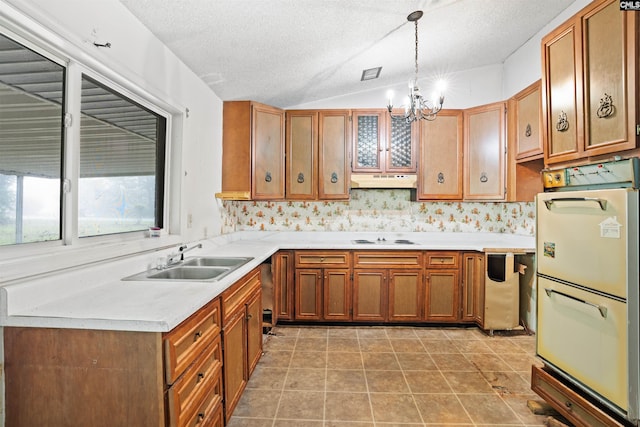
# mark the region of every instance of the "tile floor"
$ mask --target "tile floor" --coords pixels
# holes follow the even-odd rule
[[[533,363],[540,363],[535,357],[535,340],[533,336],[510,334],[490,336],[475,328],[391,327],[309,327],[277,326],[265,342],[263,355],[229,423],[229,427],[325,427],[460,426],[540,426],[547,417],[532,415],[527,406],[527,399],[541,400],[530,389],[530,370]]]

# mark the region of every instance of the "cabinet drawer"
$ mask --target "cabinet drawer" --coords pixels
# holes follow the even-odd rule
[[[184,419],[178,426],[191,427],[224,427],[223,417],[222,396],[222,382],[221,375],[218,375],[211,387],[211,391],[204,399],[196,409],[196,411],[191,416]]]
[[[186,372],[168,391],[168,396],[171,426],[180,426],[191,425],[187,421],[192,418],[202,406],[203,399],[210,400],[212,395],[218,395],[218,399],[222,400],[221,377],[222,356],[221,345],[221,339],[219,334],[211,344]]]
[[[220,302],[217,298],[211,302],[164,336],[165,360],[165,369],[166,383],[169,385],[173,384],[189,365],[191,365],[204,349],[208,345],[220,334],[221,327],[220,308]]]
[[[350,263],[350,253],[341,251],[295,251],[295,264],[296,268],[317,267],[329,267],[348,268]]]
[[[422,252],[416,251],[364,251],[360,252],[354,252],[354,268],[411,268],[422,268],[423,263]]]
[[[458,268],[459,264],[459,252],[426,252],[426,268]]]
[[[623,426],[623,424],[614,419],[553,375],[545,370],[534,365],[532,369],[531,388],[562,415],[578,427],[608,427]]]
[[[237,308],[245,303],[250,296],[250,294],[261,287],[260,269],[258,267],[246,275],[229,288],[222,293],[221,300],[223,318],[225,322],[233,314]]]

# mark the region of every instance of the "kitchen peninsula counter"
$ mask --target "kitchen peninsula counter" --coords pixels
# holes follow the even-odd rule
[[[500,233],[390,232],[245,232],[224,235],[191,244],[203,243],[203,248],[189,252],[187,256],[233,256],[252,257],[253,259],[217,282],[143,281],[122,281],[121,278],[152,268],[170,253],[177,251],[177,247],[95,264],[17,281],[0,288],[0,326],[13,326],[159,332],[168,332],[221,293],[246,274],[267,260],[280,249],[398,250],[456,250],[463,251],[533,253],[535,249],[535,237]],[[393,243],[397,240],[407,240],[413,243]],[[374,243],[354,243],[358,240],[366,240]]]

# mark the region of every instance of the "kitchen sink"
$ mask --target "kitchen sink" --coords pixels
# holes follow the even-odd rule
[[[361,239],[351,240],[355,244],[415,244],[414,242],[409,240],[403,239],[398,239],[391,241],[389,241],[383,238],[381,239],[379,238],[375,240]]]
[[[238,267],[248,262],[254,258],[250,257],[216,257],[198,256],[196,257],[190,257],[186,259],[182,264],[184,266],[213,267]]]
[[[209,257],[200,256],[196,257],[190,257],[179,263],[163,269],[155,269],[146,271],[130,276],[123,278],[124,281],[201,281],[203,282],[219,280],[248,262],[254,258],[250,257]]]

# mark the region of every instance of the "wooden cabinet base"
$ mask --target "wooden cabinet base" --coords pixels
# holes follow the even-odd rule
[[[549,370],[532,365],[531,388],[534,391],[562,415],[577,427],[614,427],[618,426],[622,427],[626,425],[614,418],[602,409],[594,404],[586,397],[579,393],[557,377]]]

